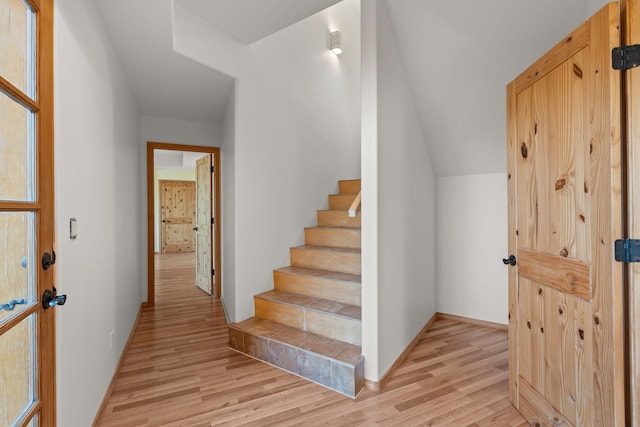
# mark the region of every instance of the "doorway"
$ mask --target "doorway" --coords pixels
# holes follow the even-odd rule
[[[220,148],[152,142],[147,142],[147,231],[148,243],[147,247],[148,271],[148,294],[146,306],[153,306],[155,302],[155,288],[156,252],[161,252],[161,246],[160,241],[162,237],[161,226],[161,198],[159,192],[159,178],[161,174],[156,175],[157,163],[156,157],[159,152],[177,155],[183,154],[185,159],[189,158],[196,159],[202,157],[207,157],[211,163],[210,171],[211,185],[210,195],[207,200],[210,210],[211,233],[204,246],[203,239],[198,238],[201,250],[195,249],[200,255],[198,265],[205,261],[210,265],[212,284],[210,294],[219,299],[221,295],[220,206]],[[183,181],[189,181],[188,172],[183,172]],[[193,183],[196,179],[194,166],[193,177]],[[194,230],[199,227],[194,227],[189,230]],[[209,257],[204,261],[203,257]]]

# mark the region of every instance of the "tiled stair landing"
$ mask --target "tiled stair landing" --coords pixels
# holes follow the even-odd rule
[[[255,317],[229,326],[229,346],[234,349],[342,393],[353,398],[364,386],[364,358],[361,354],[361,347],[341,342],[319,335],[304,331],[278,323]]]
[[[364,386],[364,358],[361,354],[361,262],[360,213],[355,217],[349,217],[347,211],[360,189],[360,180],[339,181],[339,195],[329,195],[329,210],[317,211],[317,226],[305,228],[305,245],[290,248],[291,266],[274,270],[274,290],[254,296],[255,316],[242,322],[229,325],[229,344],[231,348],[354,398]]]

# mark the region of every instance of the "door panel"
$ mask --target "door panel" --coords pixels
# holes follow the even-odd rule
[[[507,91],[508,134],[509,250],[518,257],[509,275],[510,397],[516,406],[530,422],[545,425],[624,425],[624,359],[622,303],[622,270],[613,258],[613,242],[621,229],[619,109],[619,75],[611,70],[611,48],[618,43],[618,4],[609,4],[509,84]]]
[[[195,216],[196,212],[195,207],[195,182],[191,181],[171,181],[161,180],[159,183],[160,187],[161,207],[161,253],[190,252],[195,251],[195,234],[193,229],[195,226]]]
[[[0,337],[0,380],[3,386],[0,390],[0,399],[4,404],[0,406],[0,425],[9,426],[13,424],[27,408],[29,408],[36,398],[35,391],[35,374],[34,370],[35,362],[35,327],[34,314],[32,314]]]
[[[2,54],[0,54],[0,75],[19,90],[33,99],[34,92],[34,67],[33,61],[34,49],[32,48],[35,35],[35,15],[24,0],[3,0],[0,9],[0,20],[3,24],[3,28],[0,32],[0,44],[2,48]]]
[[[0,212],[0,236],[5,236],[0,241],[0,258],[3,262],[3,267],[0,271],[0,304],[7,304],[12,301],[17,302],[12,308],[6,307],[0,311],[0,322],[9,316],[16,315],[26,308],[28,304],[36,301],[37,297],[35,293],[35,278],[34,247],[31,243],[35,241],[34,228],[35,215],[29,212]]]
[[[33,137],[35,129],[34,124],[34,113],[17,103],[6,95],[0,92],[0,127],[2,127],[2,144],[0,144],[0,199],[19,201],[34,201],[35,168],[34,143]]]
[[[196,245],[197,257],[196,274],[197,286],[208,294],[212,294],[212,223],[212,217],[211,212],[212,202],[212,187],[211,183],[212,175],[211,168],[212,164],[211,155],[209,154],[196,161],[196,177],[197,209],[196,220],[197,224]]]

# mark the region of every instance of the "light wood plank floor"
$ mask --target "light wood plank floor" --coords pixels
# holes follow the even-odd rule
[[[196,288],[193,274],[195,258],[191,253],[158,257],[157,264],[156,307],[143,310],[138,327],[118,373],[113,391],[97,426],[293,426],[297,425],[360,426],[378,425],[391,426],[526,426],[525,421],[508,401],[507,377],[508,373],[507,336],[503,331],[441,319],[437,320],[379,394],[366,389],[354,400],[228,349],[226,322],[221,304]]]

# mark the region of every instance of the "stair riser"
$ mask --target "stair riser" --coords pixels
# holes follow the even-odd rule
[[[362,356],[356,365],[346,364],[338,360],[325,358],[307,350],[291,346],[268,338],[256,336],[252,334],[229,326],[229,344],[230,348],[281,368],[301,377],[312,381],[353,398],[364,388],[364,359]]]
[[[330,195],[328,202],[329,210],[348,210],[357,195],[352,194],[347,194],[345,195]]]
[[[308,310],[305,314],[306,327],[308,331],[313,333],[359,346],[361,346],[361,321],[353,319],[345,318],[331,315],[326,313]]]
[[[361,287],[360,283],[348,282],[344,281],[327,279],[318,277],[285,273],[278,271],[274,271],[274,285],[275,290],[295,293],[323,299],[333,300],[341,303],[361,306]]]
[[[359,212],[356,217],[349,217],[347,211],[317,211],[317,225],[321,227],[346,227],[361,228],[361,216]]]
[[[334,247],[361,249],[361,234],[360,230],[342,229],[323,229],[309,228],[305,230],[305,244],[308,245]]]
[[[301,330],[305,330],[305,314],[302,308],[286,304],[282,304],[256,297],[254,297],[254,305],[255,317],[272,321],[296,328]]]
[[[326,251],[302,250],[291,247],[290,252],[291,266],[310,268],[322,270],[326,270],[361,275],[361,254],[356,254]]]
[[[255,297],[254,299],[255,311],[255,317],[272,321],[334,339],[360,346],[361,344],[361,321],[316,311]]]
[[[339,194],[356,194],[360,192],[361,186],[361,180],[346,180],[344,181],[339,181]]]

